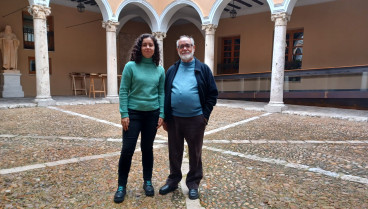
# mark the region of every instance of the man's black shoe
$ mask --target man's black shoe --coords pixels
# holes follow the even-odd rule
[[[114,202],[116,203],[120,203],[124,201],[124,198],[126,194],[126,188],[122,186],[119,186],[115,194],[114,198]]]
[[[199,198],[199,196],[198,189],[189,189],[189,199],[194,200]]]
[[[166,184],[160,188],[159,193],[159,194],[164,195],[165,195],[177,189],[179,187],[177,186],[173,187],[167,184]]]
[[[154,196],[154,189],[152,185],[151,181],[145,181],[143,185],[143,189],[144,189],[146,197],[147,196]]]

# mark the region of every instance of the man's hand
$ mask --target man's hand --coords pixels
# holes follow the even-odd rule
[[[167,131],[167,125],[164,121],[162,125],[164,130]]]
[[[123,127],[123,130],[126,131],[128,130],[129,124],[130,120],[129,122],[129,117],[126,117],[121,119],[121,123]]]

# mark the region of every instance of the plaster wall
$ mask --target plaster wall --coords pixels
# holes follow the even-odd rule
[[[368,35],[368,14],[365,9],[368,8],[368,1],[364,0],[337,0],[332,2],[315,5],[294,8],[288,28],[304,28],[304,44],[303,69],[313,68],[334,67],[345,66],[364,65],[368,64],[368,43],[366,39]]]
[[[368,42],[365,40],[368,35],[368,14],[365,10],[368,6],[368,1],[364,0],[338,0],[331,2],[295,8],[287,27],[289,29],[297,29],[304,28],[304,39],[303,60],[302,69],[364,65],[368,65]],[[215,58],[215,63],[219,64],[221,61],[221,39],[224,37],[241,36],[240,63],[240,73],[267,72],[271,72],[273,38],[274,24],[271,20],[269,12],[237,17],[233,19],[229,18],[220,20],[216,33]]]
[[[164,66],[165,70],[166,70],[179,59],[176,49],[176,40],[182,35],[189,35],[193,37],[195,41],[196,48],[195,55],[200,61],[204,62],[204,46],[205,42],[204,38],[202,34],[195,25],[189,23],[180,25],[172,26],[167,33],[167,35],[164,39]],[[128,62],[130,58],[131,49],[136,39],[140,35],[144,33],[151,33],[149,26],[146,23],[133,21],[128,21],[124,26],[120,32],[118,36],[118,74],[122,74],[121,73],[127,61]]]
[[[51,6],[54,17],[55,27],[55,52],[51,52],[48,54],[52,55],[53,73],[51,80],[51,95],[67,95],[71,94],[71,87],[66,88],[66,84],[70,84],[69,72],[76,72],[99,73],[107,73],[106,42],[106,30],[102,26],[102,17],[100,13],[87,12],[81,13],[77,12],[74,8],[65,7],[52,4]],[[99,81],[95,84],[99,86]],[[84,22],[86,24],[79,25]],[[95,22],[87,23],[91,21]]]
[[[159,16],[161,15],[164,10],[170,3],[175,2],[172,0],[158,0],[160,1],[154,0],[147,0],[148,3],[151,4],[154,9],[155,7],[155,10]]]
[[[128,21],[119,32],[117,44],[118,46],[118,74],[121,75],[125,65],[130,59],[131,50],[133,46],[135,43],[135,41],[141,34],[146,33],[151,33],[149,26],[145,23],[133,21]]]
[[[273,0],[274,4],[282,4],[284,1],[285,0]]]
[[[249,73],[271,71],[272,51],[274,23],[271,21],[269,12],[265,13],[256,14],[231,18],[221,19],[215,34],[216,38],[215,51],[215,67],[221,63],[222,38],[228,37],[239,36],[241,40],[240,45],[240,68],[239,73]]]
[[[368,14],[364,10],[368,5],[368,0],[337,0],[332,2],[295,8],[288,24],[288,29],[295,29],[304,28],[304,42],[303,69],[364,65],[368,65],[368,43],[366,39],[368,32]],[[106,31],[101,25],[102,17],[100,13],[86,12],[80,13],[74,8],[51,4],[51,14],[54,18],[55,46],[55,51],[48,53],[51,60],[52,73],[50,77],[51,95],[72,95],[71,82],[69,72],[83,72],[106,73]],[[271,71],[274,22],[270,18],[270,12],[237,17],[233,19],[222,19],[216,31],[215,58],[215,63],[220,63],[221,37],[241,36],[240,67],[240,73],[267,72]],[[29,74],[28,57],[34,57],[34,50],[23,49],[22,18],[22,11],[29,5],[27,0],[13,0],[11,1],[0,1],[0,31],[3,31],[6,24],[10,25],[21,43],[18,53],[18,67],[22,75],[21,82],[26,97],[36,97],[36,79],[34,74]],[[179,36],[185,34],[193,36],[196,42],[196,49],[195,56],[203,62],[205,41],[201,32],[192,23],[172,26],[167,33],[164,43],[165,70],[179,59],[176,50],[175,43]],[[118,37],[118,74],[120,74],[124,65],[129,58],[131,46],[138,35],[151,32],[146,23],[128,22],[123,28]],[[341,82],[356,83],[358,81],[340,77],[335,79],[323,80],[319,83],[327,83],[335,89]],[[301,85],[290,84],[290,89],[312,88],[314,84],[302,79]],[[158,5],[160,1],[150,0]],[[164,2],[173,2],[168,0]]]
[[[196,47],[195,51],[194,56],[202,62],[204,62],[204,58],[205,40],[202,34],[194,24],[189,23],[187,24],[177,25],[170,28],[165,39],[164,40],[164,66],[165,70],[166,70],[179,59],[176,48],[176,42],[182,34],[183,35],[187,35],[192,36],[195,42]]]
[[[203,17],[205,17],[209,16],[211,9],[216,1],[214,0],[205,0],[207,1],[199,0],[193,0],[193,2],[195,2],[201,10],[203,15]]]
[[[117,10],[119,6],[123,1],[121,0],[106,0],[108,1],[111,8],[112,12],[116,15]]]
[[[311,76],[301,77],[301,81],[285,81],[284,86],[285,91],[287,86],[288,86],[287,90],[293,91],[298,90],[302,91],[303,90],[351,90],[351,89],[356,90],[361,88],[362,79],[361,75],[335,75],[331,76]],[[244,79],[244,82],[242,79],[236,80],[219,80],[215,82],[218,84],[219,91],[235,91],[239,92],[248,91],[270,91],[270,78],[266,79]]]
[[[307,77],[303,77],[301,78],[301,82],[289,82],[289,89],[292,90],[306,90],[306,86],[308,90],[328,90],[332,89],[335,90],[340,89],[338,90],[353,89],[360,89],[361,85],[362,78],[361,75],[332,75],[334,76]]]
[[[36,90],[35,81],[35,77],[33,74],[32,76],[28,75],[28,56],[34,56],[34,50],[23,50],[23,39],[22,16],[22,11],[16,11],[26,7],[30,5],[27,0],[14,0],[12,1],[0,1],[0,31],[3,32],[6,25],[10,25],[14,34],[15,34],[17,38],[20,42],[20,45],[18,49],[18,68],[21,74],[21,83],[25,96],[26,96],[33,92],[35,94]],[[28,87],[29,84],[32,84],[33,88]]]
[[[52,72],[50,76],[51,95],[72,95],[71,84],[69,73],[74,72],[87,72],[106,73],[106,45],[105,30],[101,25],[102,18],[101,14],[90,12],[78,13],[76,9],[53,4],[51,4],[51,15],[54,19],[54,39],[55,51],[49,52],[49,58],[51,58],[51,66]],[[35,50],[24,49],[23,46],[22,10],[19,10],[29,5],[27,0],[13,0],[11,1],[0,1],[0,30],[3,31],[6,24],[11,25],[14,33],[20,41],[20,45],[18,51],[18,67],[21,74],[21,84],[26,97],[32,97],[36,96],[36,78],[35,74],[29,74],[28,57],[35,57]],[[95,21],[87,24],[81,24],[91,21]]]

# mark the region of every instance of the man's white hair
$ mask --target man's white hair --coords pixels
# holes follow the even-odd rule
[[[183,36],[180,36],[176,43],[178,49],[179,45],[179,41],[183,38],[187,38],[191,40],[193,47],[195,44],[194,40],[191,36],[185,35],[181,35]]]

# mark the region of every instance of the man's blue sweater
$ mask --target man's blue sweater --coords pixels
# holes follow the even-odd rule
[[[171,96],[171,105],[173,110],[172,114],[175,116],[184,117],[191,117],[203,114],[202,113],[202,109],[199,98],[197,81],[196,80],[194,71],[195,63],[194,59],[190,62],[181,62],[172,85]]]
[[[218,92],[214,78],[210,69],[207,65],[199,61],[199,60],[195,58],[195,77],[197,81],[198,87],[198,91],[200,102],[202,109],[204,117],[208,120],[213,109],[217,101]],[[166,74],[165,85],[165,100],[164,105],[165,117],[165,121],[170,120],[172,116],[171,93],[173,81],[175,77],[179,67],[181,60],[177,62],[169,68]]]

